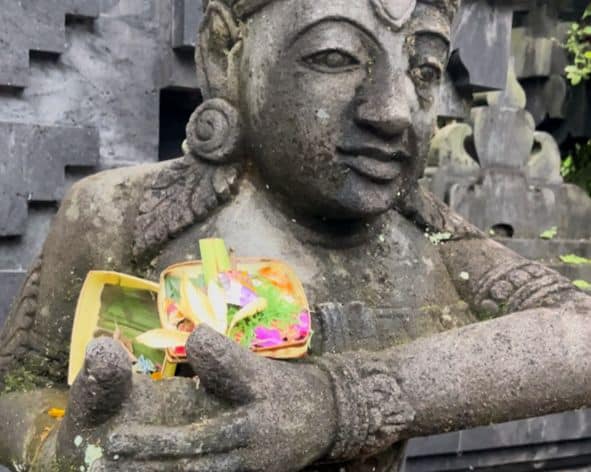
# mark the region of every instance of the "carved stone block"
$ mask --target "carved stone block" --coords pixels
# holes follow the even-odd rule
[[[15,270],[0,270],[0,327],[3,323],[6,315],[15,295],[20,287],[25,277],[25,271]],[[2,467],[0,467],[0,471],[2,471]]]
[[[194,48],[197,35],[198,28],[202,18],[202,0],[173,0],[172,5],[173,12],[172,23],[172,48],[179,49]]]
[[[512,6],[501,2],[495,3],[485,0],[469,0],[463,2],[452,32],[452,49],[455,53],[453,60],[450,64],[450,72],[457,86],[470,91],[500,90],[504,88],[506,81],[511,42],[511,29],[513,14]]]
[[[49,202],[60,201],[66,188],[65,166],[92,167],[98,164],[99,154],[99,138],[97,129],[79,127],[43,126],[0,122],[0,186],[3,197],[0,204],[0,236],[15,236],[24,233],[27,215],[27,205],[29,201]]]
[[[26,0],[18,2],[9,1],[2,3],[2,11],[0,15],[0,42],[3,46],[0,50],[0,86],[16,87],[21,88],[28,85],[29,54],[33,51],[56,54],[60,54],[66,49],[65,24],[65,17],[68,15],[95,18],[99,13],[99,8],[96,1],[86,0],[46,0],[40,1]]]
[[[412,440],[407,449],[406,472],[436,472],[466,470],[480,471],[499,470],[576,470],[582,472],[587,469],[578,467],[585,456],[591,451],[590,410],[578,410],[573,412],[552,415],[453,433]]]

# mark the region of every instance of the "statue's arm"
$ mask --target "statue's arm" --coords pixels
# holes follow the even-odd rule
[[[442,237],[438,245],[440,255],[459,294],[477,316],[483,320],[532,308],[551,307],[558,309],[574,298],[578,298],[584,296],[568,279],[542,264],[527,259],[488,237],[480,230],[456,213],[430,193],[421,189],[417,192],[408,208],[401,211],[427,233],[439,233]]]
[[[544,265],[524,258],[494,240],[486,238],[470,238],[446,241],[440,245],[440,251],[449,273],[460,295],[470,306],[473,312],[481,319],[487,319],[535,308],[553,308],[555,312],[569,310],[569,303],[576,299],[586,298],[584,294],[574,286],[570,280]]]
[[[338,414],[337,439],[330,455],[337,460],[376,452],[387,445],[403,439],[540,415],[587,406],[591,397],[591,297],[579,296],[569,305],[558,309],[536,308],[440,334],[376,353],[361,352],[322,357],[320,362],[332,379]]]
[[[117,440],[107,444],[103,470],[139,470],[140,464],[121,464],[115,457],[136,461],[166,458],[177,461],[190,460],[191,470],[262,471],[295,471],[314,461],[343,461],[377,453],[395,443],[408,438],[555,412],[588,405],[591,395],[591,326],[589,322],[590,300],[582,296],[559,316],[553,309],[533,309],[439,334],[377,352],[358,351],[340,354],[327,354],[305,364],[272,361],[255,355],[203,325],[197,328],[187,344],[189,357],[203,387],[218,398],[229,400],[233,409],[217,417],[187,426],[155,428],[123,425],[112,434]],[[113,469],[114,464],[127,468]]]
[[[339,416],[338,436],[331,455],[339,459],[374,452],[386,445],[402,439],[535,416],[582,407],[589,404],[591,397],[591,324],[591,298],[573,286],[569,280],[545,266],[528,260],[489,238],[439,202],[425,194],[421,211],[414,215],[428,230],[449,234],[449,239],[439,244],[441,256],[459,293],[477,315],[486,321],[374,353],[362,352],[321,357],[332,379]]]

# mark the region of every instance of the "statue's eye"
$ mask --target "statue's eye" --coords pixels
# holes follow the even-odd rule
[[[316,70],[323,72],[339,72],[353,69],[361,63],[358,60],[350,54],[340,50],[333,49],[318,52],[310,55],[303,58],[303,62],[308,66]]]
[[[438,65],[433,63],[427,63],[414,67],[411,71],[411,76],[415,79],[424,84],[429,84],[437,82],[441,79],[442,72],[442,68]]]

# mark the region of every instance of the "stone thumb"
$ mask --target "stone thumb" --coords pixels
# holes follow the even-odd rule
[[[122,404],[129,396],[132,386],[132,365],[128,355],[119,342],[111,338],[103,337],[91,341],[87,348],[84,366],[71,388],[67,412],[67,420],[74,423],[78,427],[90,427],[100,425],[118,412]]]
[[[217,397],[244,404],[262,396],[264,392],[263,384],[269,371],[269,361],[254,354],[230,339],[218,333],[208,326],[201,324],[195,330],[189,339],[186,347],[189,362],[205,389]]]

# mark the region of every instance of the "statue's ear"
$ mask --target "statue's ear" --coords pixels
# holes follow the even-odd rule
[[[205,99],[214,98],[223,98],[233,104],[237,103],[239,83],[238,74],[242,44],[240,38],[240,28],[234,17],[230,8],[222,2],[215,0],[209,2],[199,31],[198,47],[196,49],[196,59],[199,84]]]

